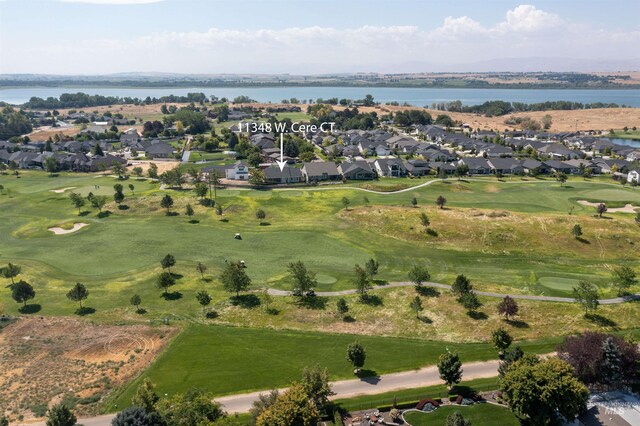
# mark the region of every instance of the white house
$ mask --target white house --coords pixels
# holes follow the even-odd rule
[[[640,183],[640,170],[630,170],[627,176],[627,181],[628,183],[632,183],[634,180],[636,183]]]
[[[225,170],[226,178],[232,180],[248,180],[249,174],[249,168],[246,164],[241,161],[237,161],[233,166]]]

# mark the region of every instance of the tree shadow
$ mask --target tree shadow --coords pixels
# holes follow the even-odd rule
[[[280,312],[280,310],[275,308],[269,307],[271,308],[267,308],[265,312],[269,315],[277,316]]]
[[[55,178],[59,177],[59,174],[57,173],[52,173],[47,176],[50,178]]]
[[[528,323],[524,321],[520,320],[519,320],[509,319],[511,320],[506,320],[507,323],[515,328],[524,329],[524,328],[528,328],[530,327]]]
[[[105,211],[99,212],[97,215],[98,218],[105,218],[109,217],[112,213],[111,211],[107,210]]]
[[[189,223],[192,224],[196,224],[200,223],[200,221],[196,219],[193,219],[189,220]]]
[[[374,279],[373,278],[372,283],[378,286],[384,286],[389,284],[389,281],[384,279]]]
[[[175,280],[179,280],[183,278],[185,276],[182,274],[172,272],[171,275]]]
[[[166,212],[165,215],[168,216],[172,217],[175,216],[179,216],[180,213],[178,212]]]
[[[488,319],[488,315],[486,313],[477,311],[468,311],[467,314],[469,317],[475,320],[486,320]]]
[[[309,309],[322,310],[326,309],[328,299],[327,297],[313,296],[307,296],[298,300],[297,304],[302,307]]]
[[[360,302],[367,305],[372,306],[381,306],[383,305],[383,301],[381,297],[377,295],[365,294],[360,297]]]
[[[591,313],[590,314],[586,314],[585,317],[586,318],[590,321],[600,326],[605,327],[617,327],[617,323],[614,321],[599,314]]]
[[[205,317],[208,319],[214,319],[218,317],[219,316],[218,312],[214,310],[211,310],[206,312]]]
[[[130,207],[129,206],[125,204],[120,204],[122,205],[118,205],[118,209],[121,210],[129,210]]]
[[[463,385],[454,385],[448,393],[448,394],[453,395],[461,395],[464,397],[468,398],[472,397],[476,397],[478,393],[475,389],[469,386]]]
[[[232,305],[237,306],[244,308],[252,308],[260,306],[261,302],[259,297],[254,294],[244,294],[242,295],[233,296],[230,298]]]
[[[422,296],[429,297],[436,297],[440,296],[440,292],[436,288],[423,286],[415,286],[415,288],[416,292]]]
[[[359,369],[361,370],[357,373],[357,377],[358,377],[363,381],[374,385],[378,383],[380,380],[380,378],[378,374],[375,370],[367,369]]]
[[[182,298],[182,293],[178,291],[174,291],[174,292],[167,293],[163,293],[162,296],[165,300],[177,300]]]
[[[40,304],[28,304],[28,305],[20,307],[18,311],[23,314],[33,314],[38,312],[42,309]]]
[[[138,308],[136,311],[137,314],[142,314],[140,315],[147,313],[147,310],[143,308]]]
[[[220,218],[220,221],[226,223],[230,221],[226,218],[222,218],[221,220]]]
[[[82,216],[82,217],[86,216],[90,214],[90,211],[86,210],[79,212],[78,216]]]
[[[96,312],[95,308],[89,307],[81,307],[83,308],[78,308],[75,312],[76,315],[83,316],[95,313]]]
[[[418,319],[419,321],[424,323],[427,324],[431,324],[434,322],[428,317],[424,316],[420,316]]]
[[[204,277],[206,278],[202,278],[202,282],[203,281],[207,283],[209,283],[213,281],[214,280],[210,277]]]
[[[348,323],[352,323],[356,321],[354,317],[352,315],[346,314],[348,315],[343,316],[342,321]]]
[[[583,244],[591,244],[590,241],[582,237],[576,237],[576,240]]]
[[[260,221],[259,226],[269,226],[272,224],[269,222],[261,222]]]

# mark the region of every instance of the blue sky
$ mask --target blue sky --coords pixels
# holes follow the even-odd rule
[[[371,71],[384,72],[518,70],[526,67],[536,70],[637,69],[640,62],[640,2],[636,0],[505,1],[501,0],[437,1],[282,0],[278,1],[102,0],[0,0],[0,73],[98,74],[120,72],[245,73],[317,73]]]

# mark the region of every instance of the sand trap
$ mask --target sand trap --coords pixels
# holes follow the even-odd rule
[[[88,224],[84,223],[75,223],[73,227],[70,229],[64,229],[59,227],[55,227],[49,228],[47,229],[52,232],[56,235],[62,235],[72,233],[77,231],[82,228],[86,226],[88,226]]]
[[[68,187],[66,188],[54,190],[50,190],[50,192],[59,193],[63,193],[68,190],[77,188],[75,187]]]
[[[622,212],[623,213],[636,213],[636,209],[640,208],[640,207],[636,206],[634,206],[631,204],[627,204],[623,207],[617,208],[607,208],[607,212],[610,213]],[[577,202],[582,205],[590,206],[592,207],[596,207],[601,203],[596,203],[590,202],[583,200],[578,200]]]

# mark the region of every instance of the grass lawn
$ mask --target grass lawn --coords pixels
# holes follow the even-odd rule
[[[424,413],[416,411],[410,412],[404,415],[405,420],[413,426],[441,425],[445,424],[447,416],[458,411],[475,426],[492,426],[496,425],[505,426],[518,426],[520,423],[513,413],[507,408],[487,403],[485,404],[477,404],[468,407],[450,406],[441,407],[430,413]]]
[[[202,388],[216,395],[238,393],[285,386],[293,380],[299,378],[303,367],[317,363],[327,368],[332,379],[353,378],[352,368],[346,360],[346,346],[358,339],[368,351],[365,369],[368,374],[378,374],[407,370],[435,364],[437,358],[446,348],[459,352],[463,363],[496,358],[496,351],[487,343],[458,344],[425,340],[308,332],[216,326],[190,326],[185,329],[147,371],[121,393],[116,395],[114,403],[121,407],[128,405],[137,386],[145,377],[149,377],[158,387],[158,392],[171,394],[184,391],[192,387]],[[558,339],[546,339],[541,341],[525,342],[521,345],[526,352],[545,353],[551,351]],[[106,408],[114,409],[112,403]]]

